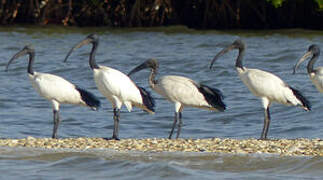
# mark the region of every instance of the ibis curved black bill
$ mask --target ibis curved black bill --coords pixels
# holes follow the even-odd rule
[[[313,52],[309,51],[305,53],[298,61],[295,65],[293,69],[293,74],[295,74],[297,69],[302,62],[303,62],[313,54],[311,53]]]
[[[128,74],[128,76],[130,76],[135,73],[144,69],[149,68],[146,63],[145,61],[144,63],[138,66],[131,70]]]
[[[6,69],[4,70],[8,71],[9,66],[14,60],[19,58],[20,57],[25,55],[28,54],[34,53],[34,51],[31,47],[27,46],[25,46],[22,50],[15,54],[8,62],[6,66]]]
[[[210,67],[208,68],[212,69],[212,67],[215,61],[220,57],[226,53],[230,51],[235,48],[233,45],[228,46],[230,47],[225,48],[218,53],[213,59],[211,62]]]
[[[73,47],[71,49],[66,56],[63,62],[66,62],[68,58],[74,50],[79,48],[83,46],[84,45],[91,43],[91,39],[87,37],[87,38],[83,40],[77,44]]]
[[[139,65],[133,69],[128,73],[128,76],[130,76],[135,73],[144,69],[149,68],[156,70],[158,67],[158,61],[155,59],[149,59],[143,63]]]

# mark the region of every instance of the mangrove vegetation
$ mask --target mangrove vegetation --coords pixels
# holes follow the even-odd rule
[[[67,26],[96,26],[119,27],[147,27],[177,25],[184,25],[191,28],[204,29],[261,29],[294,28],[323,29],[323,0],[0,0],[0,21],[1,25],[23,24],[36,24],[40,25],[57,24]]]

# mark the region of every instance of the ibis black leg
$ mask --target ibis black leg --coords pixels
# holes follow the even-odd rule
[[[177,114],[179,113],[175,112],[175,115],[173,124],[169,137],[170,140],[171,138],[173,133],[176,125],[177,123],[177,119],[178,115]]]
[[[179,121],[178,126],[176,140],[178,138],[181,132],[182,122],[182,114],[180,111],[178,114],[178,119]]]
[[[264,124],[262,132],[260,139],[265,140],[267,139],[267,135],[270,123],[270,115],[269,106],[266,110],[265,108],[264,115],[265,115]]]
[[[120,109],[118,109],[114,108],[113,113],[114,111],[114,118],[113,116],[114,120],[114,127],[112,139],[119,140],[121,139],[118,138],[119,132],[119,123],[120,113]]]
[[[57,136],[57,132],[60,121],[59,116],[59,111],[55,110],[53,110],[53,116],[54,126],[53,131],[52,138],[55,138],[56,140]]]

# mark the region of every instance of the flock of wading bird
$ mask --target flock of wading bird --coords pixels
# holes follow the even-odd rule
[[[127,75],[115,69],[97,64],[95,57],[99,42],[99,37],[95,34],[90,34],[83,40],[74,46],[68,53],[64,61],[65,62],[74,50],[88,44],[92,44],[92,48],[89,58],[89,63],[90,67],[93,71],[94,79],[98,89],[112,104],[114,124],[113,134],[111,139],[119,140],[119,124],[120,110],[123,104],[124,104],[130,113],[133,106],[140,108],[153,115],[155,105],[154,100],[148,91],[138,85],[130,79],[130,75],[147,68],[151,70],[148,80],[151,88],[166,99],[175,104],[175,115],[173,124],[168,138],[171,139],[175,128],[177,124],[177,130],[176,139],[180,135],[182,123],[182,113],[184,106],[199,108],[215,111],[223,111],[227,108],[223,101],[223,97],[220,90],[208,86],[194,81],[186,77],[171,75],[166,75],[155,80],[159,65],[157,59],[149,59],[133,69]],[[253,94],[261,99],[264,110],[264,124],[260,139],[267,139],[267,137],[270,121],[270,115],[269,108],[272,102],[288,105],[299,106],[307,111],[311,110],[310,102],[297,90],[287,84],[277,76],[271,73],[257,69],[250,69],[243,66],[242,61],[246,48],[245,44],[242,40],[238,39],[218,53],[211,62],[210,69],[216,60],[220,58],[223,54],[235,49],[239,51],[235,66],[239,76],[243,82]],[[29,55],[29,62],[27,71],[32,84],[38,93],[52,103],[54,125],[52,138],[57,138],[57,130],[60,122],[59,113],[59,108],[60,104],[71,104],[87,106],[95,110],[100,106],[100,101],[91,93],[81,88],[58,76],[46,73],[41,73],[33,71],[33,66],[35,55],[35,50],[29,46],[25,46],[22,50],[17,53],[11,58],[6,67],[7,71],[10,64],[16,59],[25,55]],[[320,53],[320,48],[316,45],[311,45],[306,53],[299,60],[294,67],[294,74],[300,64],[307,59],[311,59],[306,67],[310,78],[318,90],[323,93],[323,67],[313,68],[314,64],[318,58]]]

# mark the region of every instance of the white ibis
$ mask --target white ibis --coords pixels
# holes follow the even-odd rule
[[[92,49],[90,55],[89,62],[90,66],[93,71],[94,79],[98,89],[111,103],[113,108],[114,116],[114,127],[112,139],[119,140],[118,133],[119,135],[119,124],[120,110],[123,104],[125,105],[129,112],[131,112],[133,106],[140,108],[149,113],[154,114],[154,99],[150,95],[150,93],[143,88],[136,85],[128,76],[121,72],[115,69],[105,66],[97,65],[95,58],[95,54],[99,43],[99,37],[95,34],[90,34],[83,40],[72,48],[67,55],[64,61],[65,62],[74,49],[80,48],[84,45],[88,44],[92,44]]]
[[[132,70],[128,75],[128,76],[141,70],[146,68],[150,68],[151,70],[149,78],[149,83],[152,89],[175,105],[175,116],[172,128],[169,137],[171,139],[173,132],[178,121],[179,121],[178,126],[176,139],[180,134],[182,123],[182,115],[181,113],[184,107],[187,106],[215,111],[224,111],[226,107],[222,100],[222,95],[219,89],[212,88],[207,86],[196,82],[188,78],[181,76],[170,75],[164,76],[157,80],[155,78],[159,65],[157,59],[149,59],[143,63]]]
[[[318,58],[320,54],[320,49],[318,45],[312,44],[308,49],[308,50],[299,60],[294,67],[294,71],[293,73],[295,74],[298,67],[301,63],[311,56],[312,56],[307,66],[307,70],[310,78],[312,82],[315,86],[319,92],[323,93],[323,67],[318,67],[315,69],[313,68],[314,64]]]
[[[239,53],[235,64],[239,77],[252,93],[254,95],[261,98],[262,103],[264,110],[264,124],[262,132],[260,139],[267,139],[267,135],[269,127],[270,121],[270,113],[269,108],[272,102],[275,102],[286,105],[291,105],[295,106],[300,105],[304,110],[309,111],[311,108],[310,102],[297,90],[291,87],[283,81],[277,76],[271,73],[257,69],[248,69],[242,65],[242,61],[245,51],[245,43],[241,40],[236,40],[229,46],[218,53],[214,58],[211,63],[210,68],[211,69],[213,64],[219,57],[233,49],[238,49]]]
[[[95,110],[100,106],[100,102],[94,95],[87,91],[80,88],[66,80],[61,77],[54,75],[46,73],[41,73],[33,71],[33,66],[35,54],[35,50],[29,46],[25,46],[22,50],[17,53],[11,58],[6,67],[7,71],[9,66],[15,59],[25,55],[29,55],[28,74],[31,81],[32,85],[40,95],[52,103],[54,117],[53,115],[54,125],[52,138],[57,138],[57,130],[60,122],[59,113],[59,108],[60,104],[71,104],[78,105],[87,106]]]

